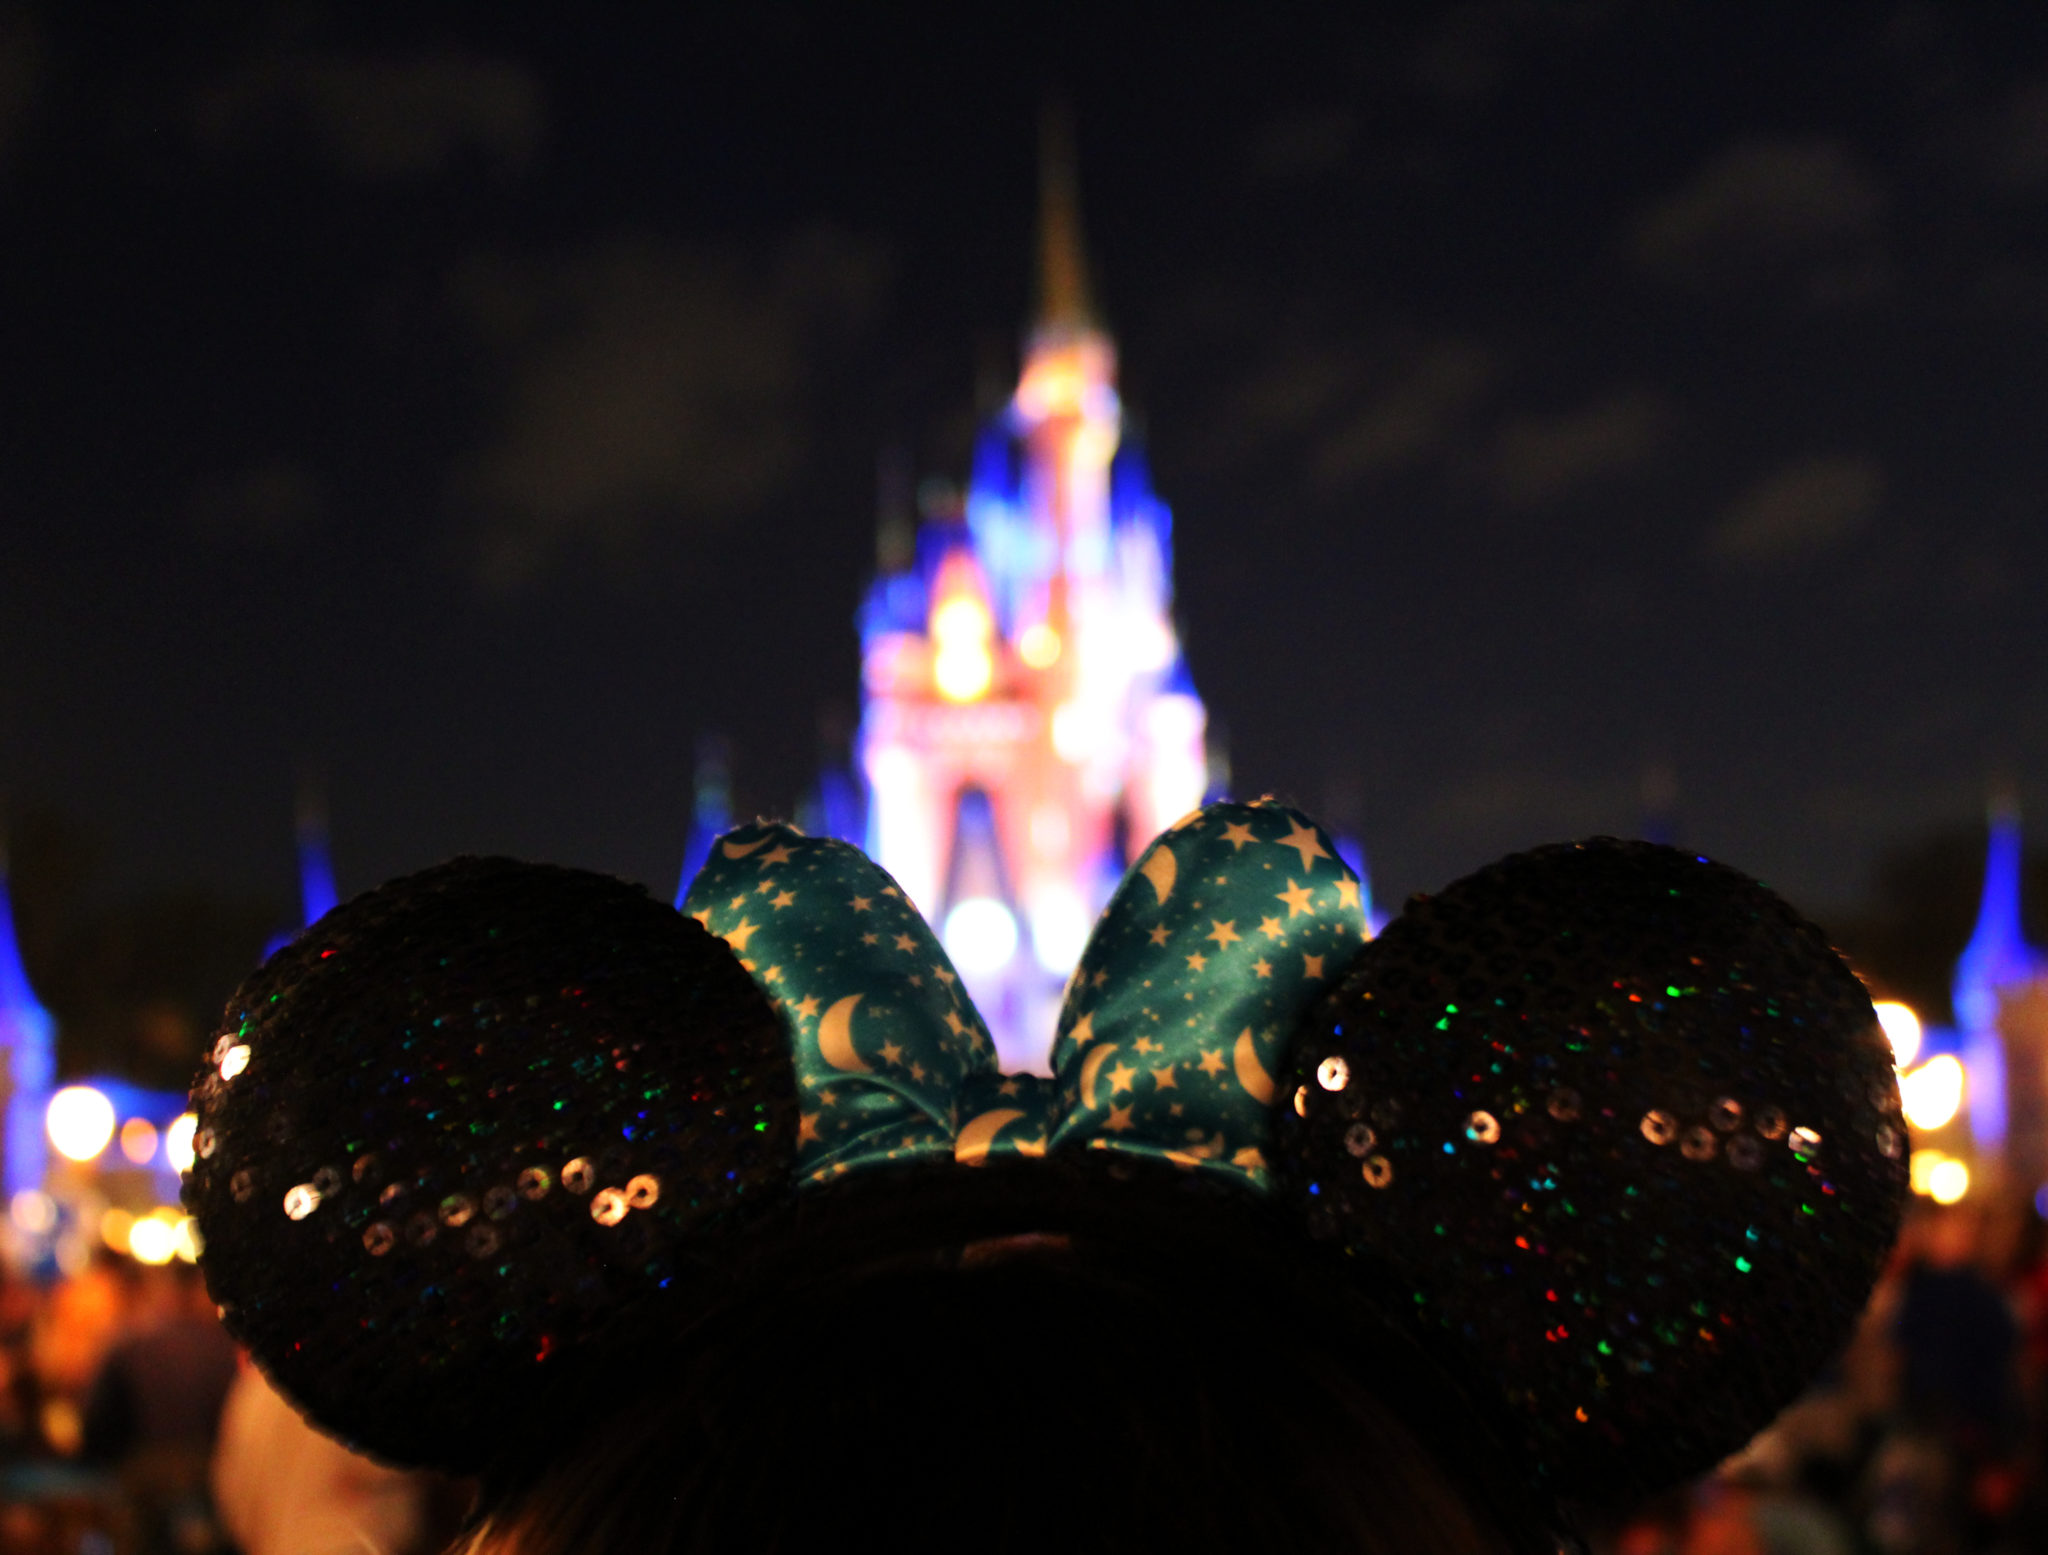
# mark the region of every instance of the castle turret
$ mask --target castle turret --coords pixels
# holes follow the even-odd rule
[[[1997,1151],[2005,1144],[2008,1121],[2008,1075],[2016,1072],[2031,1089],[2025,1098],[2013,1098],[2030,1118],[2048,1099],[2031,1095],[2047,1081],[2033,1060],[2014,1069],[2002,1017],[2005,1002],[2048,977],[2048,957],[2027,944],[2022,931],[2023,845],[2018,800],[2007,794],[1994,801],[1989,810],[1989,838],[1983,887],[1974,931],[1954,970],[1952,998],[1965,1068],[1969,1078],[1968,1108],[1972,1135],[1980,1150]]]
[[[0,855],[0,1047],[4,1047],[7,1090],[4,1115],[4,1187],[7,1195],[42,1187],[49,1158],[43,1120],[55,1079],[55,1022],[35,996],[20,957],[12,911],[10,882],[4,855]]]
[[[1171,517],[1154,494],[1141,452],[1125,441],[1114,345],[1100,324],[1088,282],[1072,156],[1061,120],[1047,119],[1038,232],[1038,305],[1014,394],[980,435],[963,512],[929,511],[906,566],[882,569],[861,611],[865,701],[858,755],[869,793],[867,847],[936,926],[989,1023],[1006,1068],[1044,1069],[1061,988],[1130,852],[1201,801],[1206,783],[1205,711],[1191,684],[1171,614]]]

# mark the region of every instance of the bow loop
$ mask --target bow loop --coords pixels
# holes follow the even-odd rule
[[[1063,1005],[1053,1055],[1062,1113],[1051,1140],[1055,1149],[1112,1149],[1159,1158],[1264,1191],[1271,1183],[1265,1148],[1275,1072],[1294,1026],[1309,1004],[1335,982],[1368,934],[1358,878],[1338,859],[1327,835],[1301,813],[1272,801],[1214,804],[1191,814],[1154,842],[1119,885],[1088,943]]]
[[[837,840],[808,837],[784,823],[760,823],[720,837],[685,898],[682,909],[731,946],[787,1024],[802,1104],[797,1167],[800,1181],[822,1181],[866,1162],[952,1159],[968,1081],[996,1074],[993,1042],[941,945],[893,879],[856,848]]]

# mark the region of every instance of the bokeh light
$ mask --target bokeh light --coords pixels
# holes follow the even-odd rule
[[[1917,1129],[1932,1130],[1943,1127],[1954,1118],[1962,1105],[1965,1083],[1964,1066],[1952,1055],[1940,1055],[1901,1077],[1900,1086],[1904,1113],[1910,1124]]]
[[[72,1086],[60,1090],[51,1097],[46,1114],[46,1126],[49,1140],[59,1153],[71,1160],[82,1163],[94,1160],[105,1150],[115,1132],[116,1116],[113,1104],[104,1094],[88,1086]]]
[[[196,1116],[190,1112],[179,1115],[165,1130],[164,1147],[166,1159],[173,1169],[182,1174],[191,1170],[195,1160],[195,1148]]]
[[[121,1126],[118,1137],[121,1153],[132,1165],[146,1166],[155,1156],[158,1143],[158,1130],[146,1119],[137,1117],[126,1120]]]
[[[1922,1024],[1917,1015],[1910,1007],[1900,1001],[1880,1000],[1874,1006],[1877,1018],[1892,1048],[1896,1068],[1903,1071],[1912,1064],[1920,1048],[1923,1031]]]

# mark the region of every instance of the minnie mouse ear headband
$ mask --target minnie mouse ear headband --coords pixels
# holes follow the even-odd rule
[[[499,860],[462,859],[383,886],[326,915],[238,990],[194,1095],[199,1122],[185,1196],[205,1238],[204,1270],[231,1330],[319,1423],[382,1457],[467,1472],[531,1446],[558,1379],[600,1372],[674,1336],[736,1290],[781,1228],[880,1178],[906,1203],[980,1183],[1018,1183],[1039,1207],[1124,1177],[1263,1217],[1419,1340],[1554,1493],[1604,1499],[1704,1470],[1763,1426],[1842,1345],[1896,1233],[1905,1189],[1904,1134],[1890,1056],[1861,986],[1819,932],[1766,889],[1722,865],[1653,845],[1602,839],[1515,855],[1411,904],[1378,939],[1368,939],[1356,880],[1305,816],[1264,803],[1211,805],[1155,840],[1113,896],[1068,986],[1049,1078],[1006,1074],[944,951],[894,882],[853,847],[762,824],[724,837],[678,913],[605,876]]]

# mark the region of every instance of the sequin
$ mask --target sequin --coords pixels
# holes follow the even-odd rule
[[[332,1166],[323,1166],[314,1172],[311,1182],[315,1190],[323,1199],[331,1197],[341,1189],[344,1180],[340,1171]]]
[[[1640,1133],[1650,1144],[1660,1147],[1669,1143],[1677,1136],[1677,1123],[1672,1114],[1661,1109],[1653,1109],[1644,1115],[1640,1124]]]
[[[1899,1131],[1890,1124],[1880,1124],[1874,1134],[1875,1141],[1881,1153],[1888,1158],[1897,1158],[1902,1147]]]
[[[638,1210],[650,1208],[658,1201],[660,1194],[660,1182],[653,1174],[639,1174],[630,1179],[625,1187],[625,1198],[630,1208]]]
[[[516,1181],[516,1189],[521,1196],[530,1201],[538,1201],[547,1195],[552,1185],[550,1174],[543,1167],[534,1166],[521,1170]]]
[[[374,1153],[369,1153],[356,1158],[351,1169],[353,1178],[359,1185],[371,1186],[382,1174],[382,1160]]]
[[[590,1212],[593,1220],[604,1226],[615,1226],[625,1219],[629,1211],[626,1195],[616,1188],[606,1188],[596,1193],[592,1199]]]
[[[365,1229],[362,1239],[366,1251],[373,1257],[380,1257],[389,1253],[397,1242],[396,1230],[387,1222],[377,1221]]]
[[[1756,1133],[1768,1140],[1776,1140],[1786,1133],[1788,1121],[1782,1109],[1776,1106],[1765,1106],[1759,1110],[1755,1123]]]
[[[1351,1156],[1362,1158],[1370,1153],[1377,1142],[1376,1132],[1366,1123],[1360,1122],[1351,1125],[1346,1131],[1344,1138],[1345,1149]]]
[[[431,1244],[437,1237],[439,1229],[433,1216],[423,1210],[411,1216],[406,1223],[406,1239],[413,1247],[424,1247]]]
[[[1316,1079],[1323,1089],[1334,1092],[1343,1090],[1349,1081],[1350,1075],[1348,1063],[1342,1056],[1332,1055],[1324,1059],[1317,1068]]]
[[[1561,1122],[1573,1122],[1580,1116],[1582,1101],[1578,1092],[1570,1088],[1560,1088],[1551,1093],[1547,1106],[1550,1117]]]
[[[309,1181],[295,1186],[284,1195],[283,1206],[285,1214],[294,1221],[303,1220],[319,1208],[322,1195]]]
[[[393,1204],[403,1197],[407,1190],[405,1184],[395,1181],[386,1185],[380,1192],[378,1202],[386,1206]]]
[[[252,1173],[246,1168],[234,1173],[229,1183],[230,1192],[236,1203],[246,1203],[253,1194],[254,1182]]]
[[[1732,1097],[1722,1097],[1713,1103],[1709,1110],[1709,1121],[1714,1130],[1721,1133],[1731,1133],[1740,1127],[1743,1117],[1743,1109],[1740,1103]]]
[[[1737,1170],[1753,1171],[1761,1164],[1763,1157],[1763,1148],[1754,1137],[1744,1134],[1730,1140],[1727,1147],[1727,1159]]]
[[[1788,1143],[1794,1154],[1802,1159],[1809,1159],[1818,1153],[1821,1143],[1821,1137],[1818,1132],[1808,1127],[1801,1126],[1792,1129],[1788,1138]]]
[[[217,1147],[217,1137],[213,1129],[203,1126],[194,1134],[194,1147],[195,1155],[202,1160],[211,1158]]]
[[[487,1223],[479,1223],[471,1227],[465,1239],[465,1248],[470,1256],[480,1258],[492,1256],[500,1249],[501,1237],[497,1228]]]
[[[1372,1155],[1364,1161],[1361,1172],[1363,1180],[1372,1187],[1378,1189],[1385,1188],[1393,1181],[1394,1173],[1391,1162],[1383,1155]]]
[[[580,1195],[588,1191],[594,1186],[596,1173],[594,1165],[588,1158],[578,1157],[566,1162],[561,1173],[562,1186],[569,1192]]]
[[[251,1055],[250,1048],[245,1044],[235,1044],[228,1049],[219,1062],[219,1073],[222,1081],[232,1081],[241,1075],[247,1068]]]
[[[1499,1140],[1501,1133],[1500,1123],[1491,1113],[1481,1110],[1472,1113],[1465,1122],[1465,1135],[1469,1141],[1490,1146]]]
[[[1709,1127],[1697,1125],[1685,1131],[1680,1143],[1681,1154],[1688,1160],[1701,1161],[1711,1159],[1717,1151],[1717,1138]]]
[[[1294,1095],[1294,1106],[1297,1116],[1307,1117],[1309,1097],[1308,1087],[1304,1085],[1296,1088]]]
[[[483,1196],[482,1205],[485,1214],[493,1221],[503,1221],[515,1211],[519,1202],[518,1194],[511,1188],[501,1184],[488,1189]]]
[[[458,1228],[467,1224],[476,1214],[476,1204],[468,1194],[458,1193],[446,1197],[440,1202],[439,1213],[442,1223],[451,1228]]]

